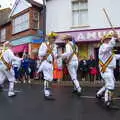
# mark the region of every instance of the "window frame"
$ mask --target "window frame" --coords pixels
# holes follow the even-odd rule
[[[89,26],[88,23],[88,0],[77,0],[72,0],[71,3],[72,8],[71,6],[72,16],[72,28],[79,27],[88,27]],[[81,12],[82,12],[85,11],[87,12],[87,23],[82,23],[80,22],[81,16]],[[78,11],[76,12],[78,12],[78,22],[76,25],[74,22],[74,18],[73,15],[74,17],[74,12]],[[80,8],[82,2],[84,2],[85,1],[85,2],[87,5],[87,7],[85,8]],[[78,3],[78,9],[75,10],[73,7],[74,2],[75,3]]]
[[[16,34],[20,32],[22,32],[29,29],[30,27],[30,15],[28,11],[27,13],[25,13],[17,17],[12,20],[12,34]],[[23,25],[24,24],[28,27],[23,28],[22,29]],[[21,20],[21,22],[19,22],[17,21]],[[26,18],[25,19],[25,17],[26,17]],[[16,23],[15,24],[15,22],[16,22]],[[21,25],[22,25],[22,26],[21,27]],[[18,29],[18,30],[17,31],[17,29]]]
[[[40,12],[35,10],[33,11],[33,19],[32,20],[33,20],[33,27],[32,27],[33,29],[40,29]],[[34,26],[35,23],[37,22],[37,27],[36,26]],[[37,13],[37,17],[35,15]],[[36,19],[37,18],[37,19]]]
[[[3,42],[6,41],[6,28],[3,28],[0,30],[0,42]],[[2,33],[2,32],[4,32]],[[4,33],[4,34],[3,33]],[[3,35],[2,34],[3,34]]]

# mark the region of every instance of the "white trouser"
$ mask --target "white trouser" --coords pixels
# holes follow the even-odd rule
[[[51,90],[50,89],[51,85],[50,85],[53,79],[53,64],[52,64],[46,60],[44,60],[41,64],[39,70],[40,71],[42,71],[44,76],[44,94],[45,96],[49,96],[51,94]]]
[[[46,60],[44,60],[41,64],[39,68],[39,72],[41,72],[42,70],[44,77],[44,79],[50,81],[54,80],[53,79],[53,64],[50,63]]]
[[[113,69],[107,69],[107,71],[103,73],[101,73],[101,75],[105,82],[105,86],[102,87],[97,93],[97,95],[102,95],[104,92],[104,98],[105,102],[110,101],[111,101],[112,97],[112,91],[114,90],[115,86],[115,79],[113,71]]]
[[[9,81],[9,91],[13,91],[14,89],[14,84],[15,80],[14,73],[13,69],[12,69],[9,71],[2,69],[4,70],[0,70],[0,85],[2,85],[7,77],[8,81]]]
[[[107,89],[114,90],[115,86],[115,79],[113,71],[113,69],[107,69],[107,71],[103,73],[101,73],[101,77],[104,79],[105,83],[105,88]]]
[[[51,91],[51,82],[46,80],[44,80],[44,95],[46,96],[50,96],[52,94]]]
[[[67,65],[68,71],[71,77],[73,83],[74,83],[75,87],[79,93],[80,91],[81,93],[81,88],[79,84],[79,82],[77,78],[77,74],[78,64],[78,60],[73,60],[75,61],[71,61],[70,64]]]

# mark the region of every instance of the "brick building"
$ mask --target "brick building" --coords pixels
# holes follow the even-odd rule
[[[10,40],[14,47],[13,46],[13,51],[21,56],[22,56],[23,52],[27,52],[30,55],[32,55],[32,51],[35,49],[38,49],[40,44],[42,41],[41,35],[40,34],[42,30],[43,26],[42,25],[43,18],[42,17],[42,4],[39,3],[33,0],[16,0],[16,1],[12,9],[7,8],[7,9],[0,10],[0,16],[4,16],[0,18],[2,18],[0,21],[0,41],[1,43],[7,40]]]

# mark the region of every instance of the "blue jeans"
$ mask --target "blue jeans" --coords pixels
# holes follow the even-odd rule
[[[15,77],[17,80],[19,78],[20,74],[19,68],[18,67],[14,67]]]

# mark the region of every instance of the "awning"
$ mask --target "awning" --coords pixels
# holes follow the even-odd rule
[[[13,52],[15,53],[24,52],[24,51],[27,52],[28,50],[28,44],[24,44],[20,45],[12,47]]]

